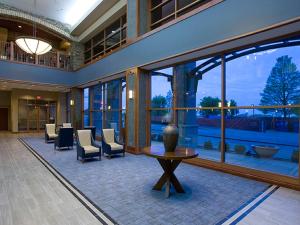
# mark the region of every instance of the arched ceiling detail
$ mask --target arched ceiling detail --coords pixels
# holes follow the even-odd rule
[[[7,18],[11,18],[18,19],[22,21],[25,21],[36,22],[36,24],[44,27],[56,33],[69,40],[76,41],[77,39],[73,36],[70,33],[70,27],[58,21],[53,20],[45,17],[39,16],[34,15],[23,11],[13,7],[0,3],[0,16],[2,16]]]

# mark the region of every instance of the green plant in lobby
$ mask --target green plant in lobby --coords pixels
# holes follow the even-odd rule
[[[211,141],[206,141],[205,143],[204,141],[203,147],[204,149],[209,150],[213,149],[213,145]]]
[[[234,147],[234,151],[238,154],[245,154],[246,150],[246,147],[243,145],[235,145]]]
[[[291,161],[295,162],[299,162],[299,150],[297,149],[295,149],[292,154],[291,159]]]

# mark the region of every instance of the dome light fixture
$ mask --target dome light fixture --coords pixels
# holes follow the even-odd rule
[[[50,51],[52,48],[51,44],[47,42],[42,40],[35,37],[20,37],[16,39],[16,43],[21,49],[27,53],[31,54],[40,55],[44,54]]]
[[[37,30],[36,23],[33,18],[33,35],[31,36],[22,36],[17,38],[15,42],[21,49],[27,53],[35,55],[40,55],[44,54],[48,52],[52,49],[52,45],[46,41],[40,39],[36,37]],[[36,0],[34,0],[34,8],[36,12]]]

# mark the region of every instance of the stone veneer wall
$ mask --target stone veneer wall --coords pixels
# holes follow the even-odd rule
[[[70,50],[71,58],[71,62],[72,70],[76,70],[80,68],[84,63],[84,45],[81,43],[77,42],[73,42],[72,41]]]

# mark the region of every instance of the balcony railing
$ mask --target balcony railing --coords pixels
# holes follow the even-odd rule
[[[70,55],[63,51],[60,51],[53,49],[47,53],[43,55],[37,56],[29,54],[25,52],[21,49],[13,42],[0,42],[0,60],[5,60],[24,63],[27,64],[32,64],[39,65],[47,67],[56,68],[66,70],[71,70],[70,61]]]

